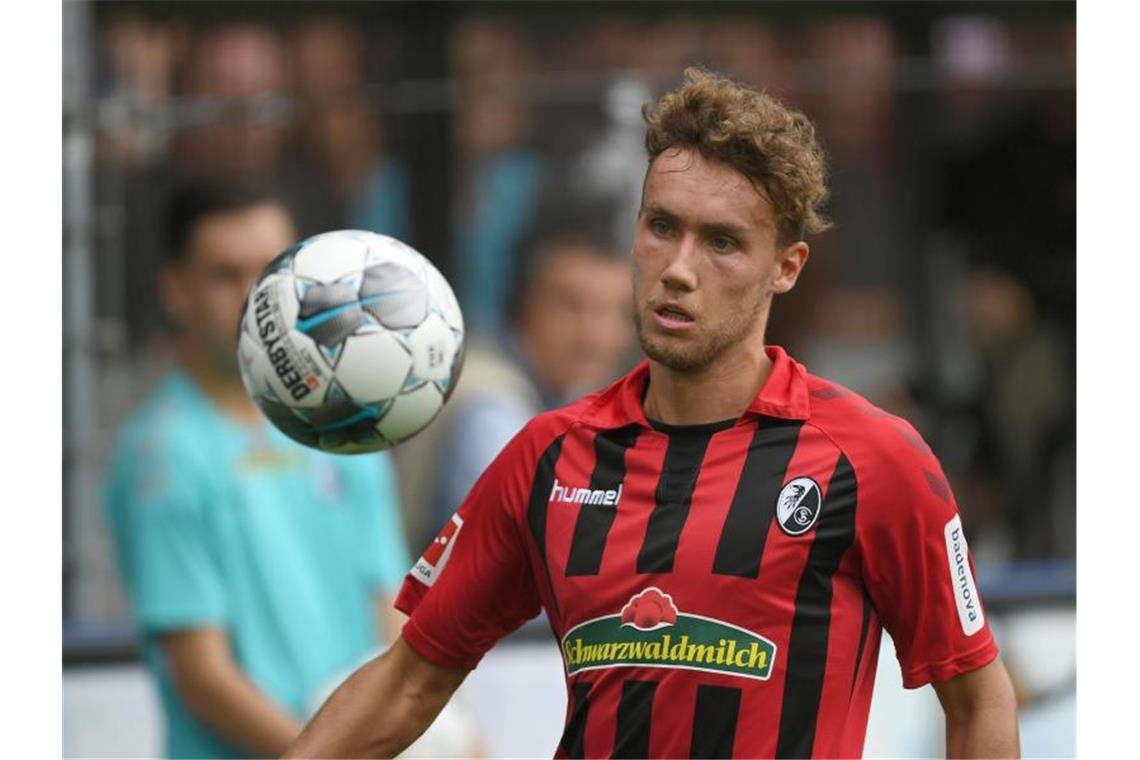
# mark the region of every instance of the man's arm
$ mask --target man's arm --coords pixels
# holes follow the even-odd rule
[[[948,758],[1008,758],[1020,756],[1017,717],[1017,703],[1012,683],[999,658],[989,664],[976,670],[933,684],[946,717],[946,745]]]
[[[256,756],[277,758],[300,733],[301,724],[263,694],[242,671],[232,656],[228,635],[220,629],[203,628],[167,633],[162,636],[161,643],[170,667],[176,689],[191,712],[205,725],[221,736]]]
[[[408,746],[428,728],[467,675],[467,671],[442,668],[421,657],[401,638],[397,638],[387,652],[366,664],[341,684],[310,722],[286,754],[286,758],[375,757],[394,757]]]
[[[393,595],[382,592],[378,592],[375,599],[377,611],[377,623],[382,645],[388,647],[399,638],[404,624],[407,620],[407,616],[399,610],[395,608]]]

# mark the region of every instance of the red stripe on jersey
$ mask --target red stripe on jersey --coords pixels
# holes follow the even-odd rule
[[[688,517],[677,548],[673,576],[679,578],[705,578],[711,573],[721,531],[725,523],[756,427],[756,420],[750,419],[744,423],[714,434],[710,440],[702,462]],[[702,584],[685,583],[685,588],[699,593],[682,600],[687,607],[703,614],[710,614],[698,608],[708,600]]]

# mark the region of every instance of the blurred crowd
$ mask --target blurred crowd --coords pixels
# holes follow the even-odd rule
[[[290,208],[300,236],[350,226],[401,237],[433,259],[454,284],[475,344],[521,372],[533,411],[623,372],[638,356],[622,312],[596,302],[602,288],[574,291],[576,276],[627,252],[645,164],[640,105],[679,79],[682,68],[698,62],[764,88],[805,111],[815,122],[830,160],[836,228],[814,240],[807,277],[774,307],[769,336],[817,373],[834,378],[914,423],[938,452],[954,485],[979,561],[1071,557],[1075,552],[1075,19],[1070,15],[895,14],[900,18],[838,14],[829,8],[795,15],[736,5],[684,17],[620,6],[585,17],[554,7],[501,15],[472,6],[451,12],[442,38],[420,42],[407,17],[370,6],[292,7],[279,18],[267,6],[238,13],[106,3],[94,7],[96,317],[112,337],[102,351],[106,363],[162,356],[169,324],[153,293],[164,249],[163,210],[172,189],[187,178],[257,179],[271,185]],[[565,356],[542,356],[528,332],[542,319],[563,320]],[[445,509],[405,506],[405,524],[414,543],[431,534]],[[424,476],[398,452],[408,496]],[[541,242],[541,231],[579,229],[580,238]],[[555,256],[541,248],[577,245],[577,255]],[[127,411],[110,409],[103,421],[111,431]],[[554,317],[531,308],[539,302],[563,305]],[[592,371],[568,377],[585,359]],[[530,272],[541,258],[551,271]]]

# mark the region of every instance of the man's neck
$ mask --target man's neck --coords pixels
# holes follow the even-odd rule
[[[646,416],[659,422],[672,425],[691,425],[723,421],[740,417],[752,402],[771,372],[772,363],[760,344],[759,350],[737,350],[701,370],[688,372],[671,369],[653,360],[649,362],[649,383],[644,402]]]
[[[224,414],[243,424],[252,424],[260,421],[261,413],[245,389],[238,375],[222,370],[208,357],[199,352],[187,352],[183,355],[182,366],[206,397]]]

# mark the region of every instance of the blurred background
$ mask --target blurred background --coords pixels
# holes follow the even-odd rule
[[[683,67],[702,63],[777,95],[813,118],[831,164],[835,229],[811,242],[812,262],[796,290],[775,302],[768,335],[816,373],[837,380],[914,423],[940,458],[958,498],[988,609],[1021,698],[1025,756],[1069,756],[1075,753],[1075,423],[1076,31],[1075,3],[436,3],[68,2],[64,7],[64,747],[66,756],[148,756],[160,752],[158,706],[142,667],[99,506],[99,485],[119,425],[171,364],[170,327],[154,293],[164,244],[162,217],[172,187],[189,174],[265,180],[288,201],[301,235],[351,226],[401,237],[433,260],[454,286],[473,336],[497,336],[512,323],[515,275],[525,264],[527,234],[548,225],[578,224],[627,252],[646,163],[640,105],[678,83]],[[489,755],[550,755],[559,735],[565,702],[557,650],[541,624],[502,642],[464,688]],[[936,755],[942,751],[942,721],[932,691],[903,692],[893,655],[883,652],[867,755]],[[412,556],[437,526],[406,499],[403,517]],[[619,374],[637,357],[632,344],[620,346]],[[399,473],[416,477],[417,465],[396,452]]]

